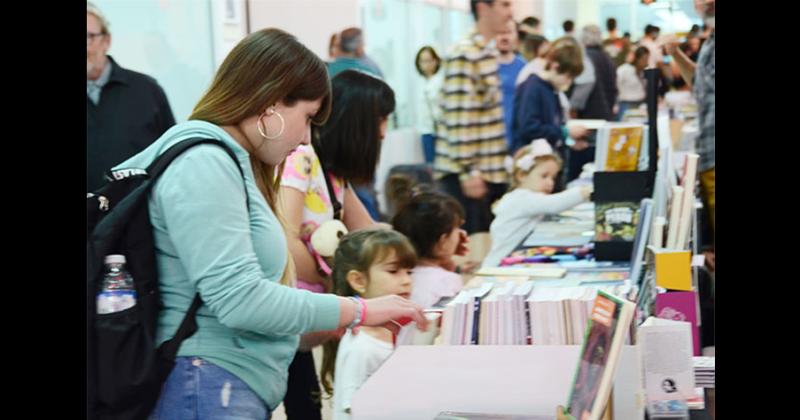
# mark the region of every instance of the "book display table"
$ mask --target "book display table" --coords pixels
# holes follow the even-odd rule
[[[527,415],[553,415],[556,406],[565,405],[579,356],[580,346],[400,346],[354,395],[352,402],[352,420],[383,419],[434,419],[439,412],[449,411]],[[640,354],[637,346],[623,346],[615,378],[613,393],[613,406],[614,418],[619,420],[644,418],[644,393],[642,386]]]
[[[460,412],[498,415],[537,416],[552,418],[557,405],[566,405],[581,350],[579,345],[434,345],[430,346],[400,346],[354,395],[352,402],[352,420],[381,419],[434,419],[441,412]],[[624,345],[616,369],[611,399],[612,420],[640,420],[646,418],[644,380],[641,350],[639,346]],[[554,239],[561,241],[560,245],[576,245],[580,238],[588,236],[593,207],[588,203],[541,225],[525,239],[527,246],[545,246]],[[605,270],[628,270],[631,264],[595,265],[590,261],[575,261],[567,264],[557,263],[550,266],[566,266],[568,271],[601,272]],[[714,389],[705,389],[705,410],[689,410],[691,420],[710,419],[714,403]],[[535,279],[534,284],[559,287],[555,283],[597,284],[569,279],[569,275],[556,279]],[[625,279],[616,279],[612,282],[625,283]]]

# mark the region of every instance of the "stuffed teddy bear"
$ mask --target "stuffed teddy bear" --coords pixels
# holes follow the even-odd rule
[[[311,235],[309,245],[310,251],[317,261],[320,274],[330,275],[332,271],[333,258],[341,237],[347,234],[348,230],[344,224],[339,220],[334,219],[322,223]]]

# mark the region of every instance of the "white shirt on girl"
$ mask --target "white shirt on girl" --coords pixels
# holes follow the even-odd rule
[[[392,344],[378,339],[361,330],[358,334],[353,335],[352,331],[348,329],[339,344],[335,365],[335,373],[333,397],[334,402],[333,413],[333,420],[350,420],[349,412],[353,395],[382,364],[391,354],[394,348]]]
[[[517,188],[502,197],[494,209],[495,218],[490,226],[491,250],[482,263],[482,267],[495,267],[500,265],[501,260],[510,254],[536,226],[543,216],[549,214],[558,214],[580,204],[583,200],[580,188],[573,188],[556,194],[546,194],[523,188]]]

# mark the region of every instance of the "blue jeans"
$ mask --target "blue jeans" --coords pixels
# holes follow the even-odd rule
[[[177,357],[175,366],[162,388],[161,395],[154,410],[148,420],[169,420],[173,419],[192,420],[262,420],[271,418],[271,412],[263,400],[251,390],[248,385],[226,370],[197,357]]]
[[[423,134],[421,137],[422,145],[426,164],[427,163],[432,164],[434,160],[435,156],[435,146],[436,136],[433,134]]]
[[[614,118],[615,121],[621,121],[625,113],[628,109],[637,108],[646,101],[619,101],[619,107],[618,114]]]

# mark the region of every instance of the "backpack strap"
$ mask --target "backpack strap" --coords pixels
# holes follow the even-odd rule
[[[317,155],[320,165],[327,187],[329,195],[333,208],[333,215],[335,220],[341,220],[342,214],[342,204],[338,200],[335,194],[330,178],[329,173],[325,169],[322,161],[319,157],[319,155]]]
[[[196,293],[191,305],[180,325],[176,333],[173,337],[161,344],[159,348],[159,357],[172,362],[176,357],[181,344],[186,339],[190,337],[196,332],[198,328],[196,320],[196,313],[202,304],[202,300],[198,292]],[[165,371],[164,374],[168,375],[171,372]],[[167,379],[165,376],[162,381]]]
[[[221,141],[212,139],[202,138],[192,138],[182,141],[172,146],[156,158],[152,164],[147,168],[147,172],[151,179],[151,186],[175,158],[190,148],[202,144],[213,144],[222,147],[226,152],[234,161],[244,180],[244,173],[234,152],[228,145]],[[197,330],[196,314],[202,303],[199,293],[196,293],[192,303],[181,323],[175,335],[170,339],[164,342],[159,348],[159,356],[163,359],[171,361],[175,359],[182,341],[192,336]],[[245,192],[247,208],[249,209],[249,198],[245,184]],[[167,378],[163,378],[162,382]]]
[[[100,231],[108,230],[116,231],[114,225],[129,218],[143,206],[147,204],[150,191],[163,172],[174,159],[189,148],[201,144],[213,144],[222,148],[235,162],[244,180],[244,173],[234,152],[226,144],[219,140],[203,138],[191,138],[177,143],[162,153],[144,170],[138,170],[147,178],[113,204],[115,217],[106,217],[96,222],[93,230]],[[120,234],[110,235],[96,238],[90,233],[91,240],[87,241],[87,262],[88,274],[87,281],[91,281],[92,276],[98,275],[102,268],[102,260],[104,255],[108,254],[123,231],[119,230]],[[246,205],[249,209],[249,198],[245,184]],[[114,181],[113,171],[109,171],[107,176],[110,180]]]
[[[148,176],[152,179],[151,185],[163,172],[169,166],[172,161],[188,149],[201,144],[213,144],[219,146],[236,162],[236,167],[244,179],[244,173],[234,152],[227,144],[219,140],[204,138],[191,138],[179,142],[172,146],[156,158],[147,169]],[[246,203],[249,209],[249,197],[247,194],[246,184],[245,186]]]

